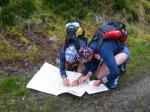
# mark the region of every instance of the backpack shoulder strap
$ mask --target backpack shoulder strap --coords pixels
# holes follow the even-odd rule
[[[108,24],[104,25],[97,30],[94,35],[94,38],[96,38],[98,42],[98,45],[97,50],[101,48],[104,38],[104,33],[108,31],[116,29],[115,28],[115,27],[111,25],[106,25]]]

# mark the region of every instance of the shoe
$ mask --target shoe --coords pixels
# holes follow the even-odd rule
[[[112,81],[107,83],[106,86],[110,89],[117,89],[118,87],[118,78],[120,77],[116,78],[116,79]]]
[[[119,74],[121,75],[126,73],[126,63],[121,64],[123,65],[118,66]]]

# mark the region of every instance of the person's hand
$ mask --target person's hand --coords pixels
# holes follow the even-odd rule
[[[95,54],[94,57],[95,59],[100,60],[100,55],[99,54]]]
[[[63,81],[63,85],[68,87],[69,85],[69,80],[66,78],[64,78]]]
[[[84,76],[82,75],[79,79],[79,84],[83,83],[88,80],[89,80],[89,76],[88,75]]]
[[[73,81],[71,85],[71,86],[75,86],[79,85],[79,79],[77,79]]]
[[[101,84],[101,80],[95,80],[93,84],[93,86],[99,86]]]

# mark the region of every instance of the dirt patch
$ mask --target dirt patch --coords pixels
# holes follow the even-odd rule
[[[126,88],[120,91],[111,91],[103,93],[101,93],[93,95],[86,95],[82,98],[76,98],[72,103],[72,104],[67,105],[69,106],[68,109],[64,110],[63,109],[66,106],[62,106],[63,108],[62,108],[57,112],[71,112],[81,112],[79,111],[86,112],[124,112],[134,112],[132,111],[141,112],[149,112],[150,110],[150,106],[149,108],[150,102],[149,103],[150,97],[150,77],[147,77],[145,78],[139,82],[128,88]]]
[[[150,110],[149,106],[150,102],[148,104],[148,99],[150,99],[150,77],[146,77],[148,78],[145,78],[139,82],[130,87],[120,91],[116,92],[114,92],[111,96],[104,99],[105,100],[110,102],[104,102],[104,107],[107,107],[106,110],[110,110],[112,108],[116,109],[120,111],[140,111],[144,110],[146,111]]]

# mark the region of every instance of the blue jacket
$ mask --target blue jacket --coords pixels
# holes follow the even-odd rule
[[[89,42],[88,47],[90,47],[96,55],[98,53],[102,59],[103,59],[110,71],[110,73],[107,77],[107,81],[111,81],[117,78],[119,73],[118,72],[118,67],[114,57],[118,52],[119,46],[117,42],[118,41],[112,40],[104,40],[100,49],[98,46],[98,41],[96,39],[92,39],[90,43]],[[88,71],[90,71],[94,73],[96,70],[99,64],[99,61],[93,58],[92,61],[85,63],[86,73],[82,74],[85,75],[87,75]],[[123,44],[122,49],[124,46]]]
[[[60,53],[60,70],[61,76],[66,77],[65,66],[66,61],[65,56],[65,51],[67,47],[69,47],[70,44],[74,44],[75,43],[74,40],[70,40],[66,42],[65,42],[64,46],[61,48]],[[87,38],[83,37],[79,37],[78,39],[77,37],[77,40],[79,44],[79,46],[77,47],[80,47],[75,49],[77,49],[77,51],[80,49],[78,48],[86,47],[87,45],[87,41],[88,43]],[[77,62],[78,64],[78,61]]]
[[[85,67],[85,69],[82,73],[82,75],[86,76],[89,71],[91,71],[93,74],[95,72],[98,67],[98,66],[100,62],[101,61],[94,58],[92,60],[86,63],[84,63]]]

